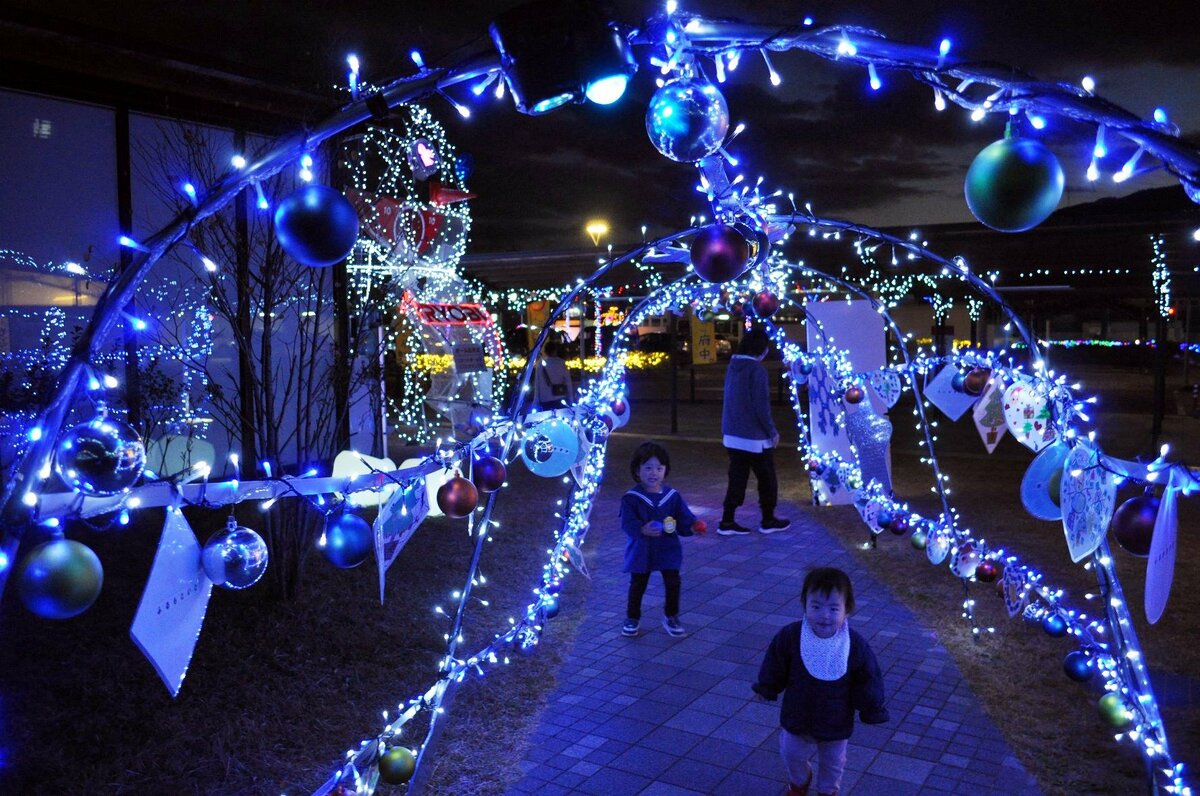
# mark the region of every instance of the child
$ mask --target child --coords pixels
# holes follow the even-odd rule
[[[813,778],[812,757],[818,758],[817,792],[822,796],[837,795],[844,769],[848,742],[852,730],[855,709],[865,724],[885,723],[890,719],[884,703],[883,678],[875,657],[865,638],[849,628],[847,616],[855,607],[851,582],[846,573],[836,568],[817,568],[807,573],[801,590],[804,618],[781,629],[772,640],[752,689],[762,698],[773,701],[782,691],[780,750],[789,778],[789,796],[807,796]]]
[[[652,571],[661,570],[666,593],[663,625],[670,636],[679,638],[687,633],[678,619],[681,583],[679,572],[682,556],[682,548],[678,537],[704,531],[704,524],[696,519],[680,495],[663,482],[670,469],[669,457],[664,447],[654,442],[645,442],[636,449],[629,468],[637,485],[623,496],[620,511],[621,525],[627,536],[623,571],[631,574],[627,608],[627,619],[622,628],[622,635],[631,637],[639,635],[642,599]]]

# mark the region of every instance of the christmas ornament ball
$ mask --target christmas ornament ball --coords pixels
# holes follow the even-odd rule
[[[549,594],[556,595],[560,593],[562,588],[560,581],[552,581],[544,587],[544,591]]]
[[[707,81],[689,78],[680,78],[667,83],[657,90],[650,100],[645,119],[646,131],[653,145],[666,157],[679,162],[693,162],[716,152],[722,145],[728,131],[730,119],[726,100],[718,89]]]
[[[917,550],[924,550],[927,542],[927,536],[925,532],[921,530],[917,530],[910,536],[910,542],[913,548]]]
[[[696,520],[692,527],[693,533],[702,535],[706,533],[708,529],[707,523],[703,520]]]
[[[58,444],[55,460],[55,469],[64,482],[70,487],[84,494],[94,496],[108,496],[127,491],[141,475],[145,465],[145,449],[137,431],[128,425],[101,415],[88,422],[74,426],[64,434]]]
[[[985,583],[991,583],[996,581],[1000,573],[1000,568],[993,559],[985,559],[976,567],[975,576],[978,581]]]
[[[345,513],[330,521],[326,526],[322,551],[326,559],[336,567],[346,569],[357,567],[365,561],[374,548],[374,533],[371,525],[355,514]]]
[[[474,484],[460,476],[455,476],[444,483],[437,492],[437,502],[443,513],[452,518],[463,518],[468,516],[474,511],[478,504],[478,492]]]
[[[1072,680],[1079,682],[1084,682],[1090,679],[1096,670],[1092,665],[1090,657],[1084,651],[1077,650],[1070,653],[1064,658],[1063,665],[1064,673]]]
[[[501,488],[506,478],[506,467],[501,460],[492,456],[485,456],[474,461],[472,468],[472,480],[479,492],[486,493],[494,492]]]
[[[268,561],[268,551],[265,541],[254,530],[240,526],[231,516],[224,529],[213,534],[206,543],[201,554],[201,562],[206,575],[215,585],[234,590],[246,589],[257,582],[265,571]]]
[[[951,387],[956,392],[965,392],[965,384],[966,374],[959,372],[951,378]]]
[[[1042,625],[1044,631],[1051,637],[1061,637],[1067,634],[1068,628],[1067,624],[1063,617],[1056,613],[1052,613],[1047,615],[1043,620]]]
[[[1160,503],[1160,499],[1152,495],[1144,494],[1128,499],[1118,508],[1113,517],[1112,524],[1114,533],[1120,546],[1128,552],[1138,557],[1148,557]]]
[[[799,372],[804,375],[808,375],[812,373],[814,366],[813,362],[807,359],[803,359],[798,362],[796,367]]]
[[[103,583],[103,568],[96,554],[87,546],[73,540],[59,539],[36,546],[23,560],[17,577],[19,596],[29,611],[45,619],[67,619],[85,612],[98,597]]]
[[[560,608],[559,603],[557,599],[550,599],[543,602],[545,616],[552,619],[558,615]]]
[[[768,318],[772,316],[778,311],[780,304],[778,297],[773,293],[769,291],[761,291],[755,295],[752,302],[755,312],[759,317]]]
[[[901,514],[893,516],[888,526],[888,530],[892,533],[898,536],[902,536],[909,531],[909,518]]]
[[[852,386],[845,391],[844,396],[845,401],[850,404],[858,404],[862,402],[865,396],[864,390],[857,386]]]
[[[970,395],[977,396],[981,395],[986,387],[991,374],[989,369],[984,368],[975,368],[964,375],[963,386],[963,391]]]
[[[1102,717],[1115,729],[1119,730],[1126,727],[1132,722],[1133,716],[1126,706],[1120,695],[1114,692],[1108,692],[1098,700],[1097,707]]]
[[[882,529],[886,529],[890,527],[896,515],[889,508],[881,508],[876,514],[875,521],[877,526]]]
[[[407,783],[415,771],[415,757],[409,749],[402,747],[390,747],[379,759],[379,771],[380,779],[386,783],[396,785]]]
[[[711,283],[723,283],[735,278],[744,272],[748,265],[751,254],[750,244],[742,233],[733,226],[717,223],[703,228],[692,240],[690,251],[690,261],[697,274],[703,279]]]
[[[310,184],[293,193],[279,203],[274,216],[276,233],[280,244],[289,255],[302,264],[314,267],[326,267],[346,259],[358,239],[359,221],[355,208],[338,190],[322,185]]]
[[[967,204],[977,219],[985,225],[1002,232],[1021,232],[1036,226],[1052,213],[1059,203],[1064,188],[1064,176],[1062,168],[1054,154],[1040,142],[1032,139],[1006,138],[987,146],[975,158],[968,171],[964,187]]]
[[[629,406],[624,399],[617,399],[610,405],[615,415],[619,415],[624,414]]]

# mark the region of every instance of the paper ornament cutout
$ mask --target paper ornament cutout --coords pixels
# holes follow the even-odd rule
[[[1023,609],[1026,603],[1028,595],[1028,590],[1025,583],[1025,568],[1017,565],[1009,565],[1004,568],[1002,580],[1002,592],[1006,610],[1010,619],[1018,615]]]
[[[1044,390],[1027,382],[1018,382],[1008,387],[1003,394],[1004,414],[1008,427],[1018,441],[1036,452],[1052,442],[1058,435],[1051,422],[1048,400]]]
[[[952,365],[947,365],[930,381],[925,386],[925,397],[952,420],[956,421],[980,398],[952,388],[953,377],[958,373],[957,368]]]
[[[355,477],[374,472],[389,473],[398,469],[391,458],[378,458],[351,451],[342,451],[335,457],[331,473],[334,478]],[[376,507],[385,502],[397,488],[396,483],[379,473],[378,477],[379,490],[361,490],[347,495],[347,502],[356,507]]]
[[[969,542],[963,544],[956,552],[950,563],[950,569],[955,576],[961,578],[971,578],[982,560],[982,556],[977,546]]]
[[[202,628],[213,585],[204,573],[201,563],[201,544],[178,508],[168,507],[161,537],[150,573],[130,631],[132,639],[151,663],[173,697],[179,693]]]
[[[1117,487],[1112,474],[1099,465],[1099,452],[1084,443],[1078,443],[1066,457],[1060,490],[1063,526],[1069,551],[1074,562],[1078,563],[1092,553],[1105,538],[1114,510]]]
[[[429,496],[422,479],[414,479],[401,488],[397,488],[380,510],[374,522],[375,548],[379,579],[381,605],[384,601],[386,572],[429,512],[430,503]]]
[[[867,383],[881,402],[889,409],[896,404],[901,394],[902,388],[900,377],[896,372],[889,370],[878,370],[870,372],[867,376]]]
[[[1177,519],[1176,495],[1179,490],[1174,484],[1176,476],[1173,469],[1160,502],[1152,539],[1147,566],[1144,605],[1147,618],[1152,625],[1162,617],[1172,586],[1176,553]]]
[[[926,546],[926,551],[929,562],[936,566],[941,564],[946,558],[952,545],[948,535],[937,529],[932,529],[927,533]]]
[[[884,508],[885,504],[883,500],[876,498],[872,498],[867,500],[856,500],[855,504],[864,523],[868,525],[872,532],[876,534],[880,533],[882,529],[878,523],[878,518],[880,511]]]
[[[1061,493],[1061,480],[1063,476],[1063,466],[1070,452],[1070,447],[1060,441],[1056,441],[1037,454],[1022,479],[1020,492],[1023,505],[1032,516],[1042,520],[1055,521],[1062,519],[1062,510],[1051,494],[1053,486],[1057,481]]]
[[[532,473],[544,477],[556,477],[565,473],[577,462],[579,451],[579,436],[571,424],[560,418],[555,418],[528,428],[519,446],[520,456]]]
[[[427,495],[426,501],[428,508],[428,516],[435,517],[445,516],[437,502],[437,492],[445,482],[454,477],[454,470],[443,468],[427,473],[423,478]],[[404,460],[398,469],[404,470],[422,464],[424,460],[419,458]]]
[[[994,381],[989,383],[982,395],[974,407],[972,415],[977,429],[988,453],[993,453],[1001,439],[1008,430],[1003,408],[1003,391],[1000,384]]]

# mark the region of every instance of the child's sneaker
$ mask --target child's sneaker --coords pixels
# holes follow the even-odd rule
[[[760,526],[759,531],[764,534],[771,534],[785,530],[791,526],[791,521],[787,519],[771,517],[763,520]]]
[[[623,636],[630,637],[636,637],[640,631],[640,624],[639,620],[630,618],[626,620],[622,627],[621,632]]]
[[[750,534],[751,530],[741,525],[735,521],[721,521],[718,526],[717,534],[721,535],[725,535],[729,536],[736,535],[740,536]]]
[[[687,631],[679,621],[677,617],[664,617],[663,622],[664,627],[670,636],[675,637],[682,637],[686,635]]]

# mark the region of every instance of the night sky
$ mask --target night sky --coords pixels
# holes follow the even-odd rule
[[[764,187],[792,190],[822,215],[840,216],[875,225],[912,225],[971,220],[962,197],[962,177],[976,152],[1003,134],[1003,120],[996,114],[977,124],[954,105],[939,115],[928,90],[903,73],[882,73],[884,90],[870,92],[865,69],[798,53],[772,54],[784,84],[772,88],[760,58],[749,53],[723,89],[734,121],[748,126],[733,148],[749,181],[765,175]],[[645,223],[653,234],[678,229],[707,209],[694,189],[694,169],[659,156],[644,133],[644,115],[656,70],[641,69],[623,100],[611,107],[572,106],[541,117],[526,117],[488,95],[470,120],[463,120],[443,101],[431,105],[459,149],[474,156],[474,251],[577,248],[591,244],[582,229],[586,218],[600,215],[612,221],[615,243],[635,241]],[[902,2],[683,2],[685,10],[786,27],[812,15],[817,24],[859,24],[895,39],[935,47],[944,36],[953,40],[955,57],[1010,63],[1040,79],[1076,83],[1085,73],[1097,79],[1097,93],[1144,117],[1162,105],[1191,141],[1200,141],[1200,3],[1030,2],[954,3],[913,0]],[[413,71],[408,51],[418,47],[432,66],[451,62],[464,44],[487,45],[487,22],[513,2],[300,2],[98,3],[19,0],[14,6],[112,31],[137,32],[158,50],[317,91],[344,80],[344,56],[354,51],[363,62],[364,79],[379,81]],[[1042,136],[1060,157],[1069,180],[1064,204],[1174,183],[1168,175],[1150,175],[1116,187],[1108,177],[1093,185],[1084,179],[1093,132],[1055,119]],[[635,24],[658,7],[624,1],[616,5],[616,19]],[[1116,171],[1134,148],[1114,148],[1104,166]]]

